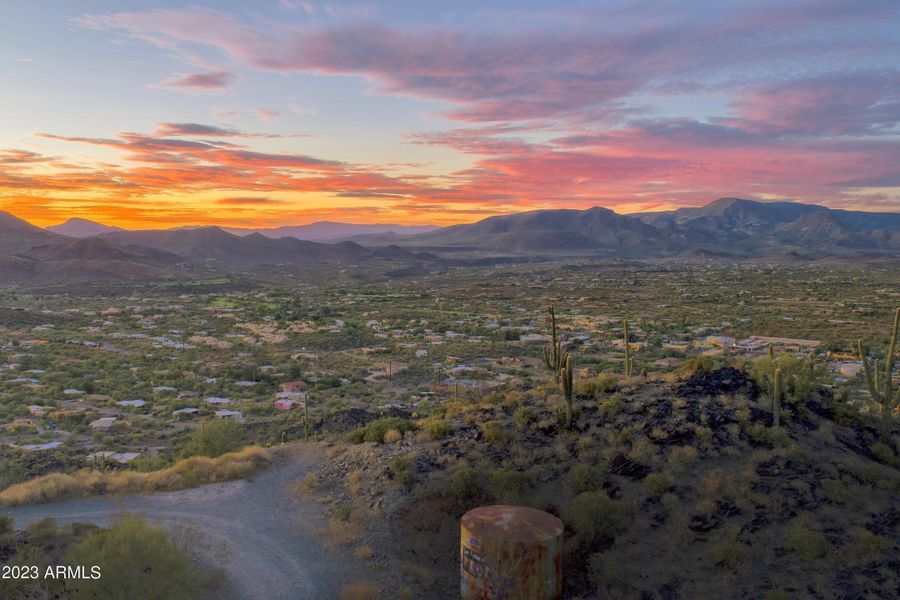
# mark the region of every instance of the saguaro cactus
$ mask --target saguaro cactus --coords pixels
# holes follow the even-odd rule
[[[309,441],[309,421],[308,406],[310,397],[309,397],[308,393],[304,399],[304,415],[303,419],[304,425],[304,441],[307,442]]]
[[[783,391],[783,383],[782,372],[780,368],[776,368],[774,376],[773,395],[773,427],[779,427],[780,422],[781,402]]]
[[[543,354],[545,365],[550,372],[553,373],[555,381],[558,383],[560,370],[564,367],[564,358],[561,345],[557,332],[555,309],[553,305],[548,306],[548,312],[550,316],[551,330],[552,340],[550,345],[544,347]]]
[[[900,390],[894,389],[892,379],[894,359],[896,350],[898,329],[900,325],[900,308],[896,308],[890,341],[885,359],[883,373],[880,369],[879,361],[875,360],[871,367],[868,358],[868,348],[859,340],[857,346],[859,356],[863,366],[864,375],[871,399],[881,405],[883,434],[886,437],[890,435],[892,414],[900,399]]]
[[[571,355],[566,353],[564,359],[564,367],[560,369],[559,377],[566,403],[566,429],[570,428],[572,423],[573,411],[574,380],[573,373],[573,363]]]
[[[634,365],[634,361],[629,340],[628,321],[624,319],[623,332],[623,338],[625,351],[624,372],[627,380],[630,382],[632,377]]]

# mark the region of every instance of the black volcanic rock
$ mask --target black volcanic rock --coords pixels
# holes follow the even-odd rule
[[[750,399],[756,399],[759,394],[758,386],[746,372],[730,367],[725,367],[712,371],[699,371],[678,386],[677,391],[679,395],[687,397],[696,396],[703,396],[714,397],[720,394],[744,394]]]

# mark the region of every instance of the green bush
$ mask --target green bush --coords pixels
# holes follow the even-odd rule
[[[192,433],[191,439],[188,449],[188,455],[199,455],[213,457],[217,457],[223,454],[237,450],[242,446],[240,426],[237,422],[231,419],[213,419],[201,422],[200,426]]]
[[[881,442],[877,442],[871,445],[869,449],[876,458],[881,462],[890,465],[896,464],[896,456],[892,448],[886,444]]]
[[[830,501],[837,504],[844,504],[849,501],[851,496],[850,491],[842,481],[835,479],[825,479],[821,481],[821,487],[824,493],[824,496]]]
[[[444,438],[452,429],[449,423],[439,418],[431,417],[424,423],[423,430],[429,437],[430,439],[435,440]]]
[[[588,576],[593,586],[599,589],[617,590],[620,591],[627,589],[628,584],[624,569],[618,559],[611,553],[593,553],[588,560]]]
[[[603,492],[596,491],[581,493],[573,499],[564,510],[564,520],[589,544],[594,542],[601,537],[611,536],[623,528],[631,516],[631,510],[626,506],[609,498]]]
[[[492,494],[500,501],[506,504],[511,504],[520,503],[523,499],[532,485],[532,477],[528,473],[507,469],[497,469],[492,472],[490,477]]]
[[[411,489],[415,482],[415,467],[412,461],[405,457],[399,456],[392,459],[390,466],[394,482],[407,490]]]
[[[459,466],[451,475],[449,479],[449,494],[461,502],[468,500],[484,496],[485,492],[480,474],[472,468],[465,466]]]
[[[577,495],[582,493],[595,491],[600,489],[602,480],[600,470],[594,466],[582,463],[574,466],[569,472],[567,476],[567,484],[573,495]]]
[[[718,566],[733,570],[737,569],[746,559],[747,555],[745,547],[741,544],[737,542],[726,542],[717,544],[712,546],[706,551],[705,556],[706,560],[713,566]]]
[[[509,442],[512,438],[512,434],[507,428],[503,422],[499,421],[487,421],[480,426],[485,440],[491,444],[501,444]]]
[[[607,373],[603,373],[593,379],[586,380],[579,382],[576,388],[576,393],[580,396],[584,396],[590,399],[599,399],[605,394],[616,392],[619,388],[619,381],[614,375]]]
[[[671,488],[673,484],[671,477],[662,473],[650,473],[643,481],[644,486],[653,494],[661,494]]]
[[[80,599],[127,600],[138,598],[145,600],[188,600],[198,597],[203,591],[205,576],[195,568],[192,559],[166,530],[151,526],[137,517],[126,517],[106,529],[98,530],[70,549],[66,556],[67,564],[98,566],[101,572],[100,579],[74,580],[68,582],[75,597]]]
[[[688,379],[698,373],[711,371],[716,367],[716,363],[713,358],[706,356],[696,356],[688,359],[681,365],[677,371],[677,376],[682,379]]]
[[[384,443],[385,434],[392,429],[402,433],[415,430],[417,426],[410,420],[398,417],[388,417],[378,419],[361,428],[354,430],[350,435],[350,441],[354,443],[372,442],[377,443]]]
[[[526,427],[535,421],[536,417],[536,413],[534,408],[529,406],[522,406],[515,411],[514,418],[517,424],[521,428]]]
[[[783,538],[783,544],[785,549],[796,554],[806,560],[814,560],[819,559],[825,556],[830,548],[830,544],[822,533],[807,527],[801,523],[797,522],[788,529]]]
[[[602,401],[600,405],[600,413],[602,417],[607,418],[614,417],[621,413],[624,407],[621,397],[617,395],[613,395]]]

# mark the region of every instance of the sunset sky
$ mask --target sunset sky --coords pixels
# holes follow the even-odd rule
[[[445,224],[474,221],[489,215],[544,208],[605,206],[623,213],[704,204],[721,196],[796,200],[843,208],[900,211],[900,3],[896,0],[679,0],[564,2],[321,2],[294,0],[208,2],[36,1],[0,3],[0,208],[44,227],[76,215],[124,227],[149,228],[199,224],[270,226],[326,220]]]

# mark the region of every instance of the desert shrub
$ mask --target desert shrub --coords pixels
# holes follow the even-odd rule
[[[200,426],[193,432],[187,450],[189,455],[197,455],[215,457],[237,450],[241,445],[241,436],[240,425],[232,419],[217,419],[201,422]]]
[[[379,600],[380,596],[380,590],[378,585],[372,581],[359,581],[341,585],[340,600]]]
[[[480,426],[485,440],[486,441],[491,444],[501,444],[509,442],[511,440],[512,434],[501,421],[487,421]]]
[[[747,427],[746,432],[747,436],[756,444],[771,447],[787,447],[790,443],[790,438],[787,432],[782,428],[776,428],[770,427],[758,422]]]
[[[682,379],[687,379],[701,372],[707,372],[711,371],[716,367],[716,363],[714,359],[708,356],[695,356],[687,359],[676,371],[678,377]]]
[[[351,504],[339,504],[334,508],[333,517],[335,520],[344,522],[349,521],[353,510]]]
[[[576,392],[579,396],[583,396],[592,399],[599,399],[605,394],[616,392],[619,387],[619,381],[614,375],[607,373],[603,373],[595,378],[581,381],[576,385]]]
[[[514,416],[515,421],[520,428],[526,427],[535,421],[536,417],[536,413],[534,408],[530,406],[522,406],[515,411]]]
[[[625,572],[619,560],[610,552],[605,553],[595,553],[590,556],[588,560],[588,577],[592,585],[599,589],[616,590],[621,591],[627,589],[628,584]]]
[[[459,466],[449,477],[449,494],[460,501],[464,501],[485,495],[485,492],[480,474],[470,467],[464,466]]]
[[[384,443],[386,434],[391,430],[396,430],[402,434],[416,429],[415,424],[410,420],[398,417],[387,417],[375,420],[370,423],[351,432],[350,437],[350,441],[354,443],[372,442],[377,443]]]
[[[874,559],[884,558],[884,553],[892,546],[891,540],[885,537],[877,535],[863,528],[859,528],[851,531],[851,539],[853,540],[848,554],[855,559],[863,561]]]
[[[595,491],[600,489],[602,480],[600,470],[594,466],[582,463],[574,466],[568,473],[566,482],[570,490],[573,495],[578,495],[582,493]]]
[[[600,412],[602,417],[609,418],[616,416],[622,412],[623,408],[623,403],[621,397],[614,395],[603,400],[600,405]]]
[[[101,472],[89,470],[82,470],[71,474],[53,473],[23,483],[15,484],[0,492],[0,507],[51,501],[66,498],[118,493],[131,493],[178,490],[200,484],[246,477],[271,463],[272,458],[267,451],[257,446],[251,446],[239,451],[212,458],[204,456],[194,456],[180,461],[165,469],[147,473],[130,471]]]
[[[518,503],[523,499],[532,485],[532,477],[528,473],[517,471],[510,469],[497,469],[492,472],[490,478],[490,486],[494,496],[500,501],[507,504]]]
[[[415,482],[415,464],[407,457],[398,456],[393,458],[390,464],[390,468],[393,475],[394,482],[407,490],[411,489]]]
[[[403,434],[396,429],[389,429],[384,435],[384,443],[389,444],[394,444],[402,440]]]
[[[347,475],[346,482],[347,488],[351,495],[354,496],[358,495],[362,487],[363,471],[358,469],[352,471]]]
[[[0,515],[0,556],[4,555],[12,551],[16,545],[17,537],[12,518],[6,516]]]
[[[674,467],[684,467],[691,464],[697,460],[698,456],[698,452],[696,448],[692,446],[673,446],[667,458],[667,462]]]
[[[645,477],[643,481],[644,486],[653,494],[660,494],[670,489],[673,485],[673,480],[669,476],[662,473],[651,473]]]
[[[880,442],[876,442],[869,447],[870,452],[881,462],[892,466],[896,461],[896,456],[892,448],[887,444]]]
[[[427,434],[430,439],[435,440],[441,439],[447,436],[452,429],[449,423],[439,418],[433,417],[424,422],[423,431]]]
[[[819,559],[825,556],[830,548],[830,545],[825,536],[820,532],[809,528],[800,522],[796,522],[786,531],[783,537],[783,545],[785,549],[796,554],[806,560],[812,560]]]
[[[72,580],[68,583],[75,597],[87,599],[126,600],[137,598],[148,600],[187,600],[198,597],[203,590],[205,575],[195,567],[192,558],[165,529],[150,526],[139,518],[129,516],[118,521],[108,528],[96,531],[70,549],[66,556],[67,564],[99,566],[102,574],[100,579]]]
[[[737,542],[726,542],[713,545],[705,552],[705,558],[712,566],[718,566],[733,570],[737,569],[747,558],[747,553],[745,547],[741,544]]]
[[[602,537],[609,537],[623,528],[632,514],[630,509],[626,506],[609,498],[603,492],[595,491],[580,494],[571,500],[564,511],[564,519],[581,537],[589,545]]]
[[[835,479],[825,479],[821,481],[821,487],[824,494],[825,498],[834,503],[839,504],[843,504],[850,500],[851,495],[850,491],[842,481]]]

